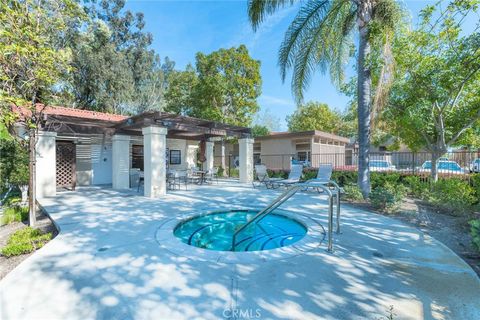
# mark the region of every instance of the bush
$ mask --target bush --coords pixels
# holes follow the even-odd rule
[[[349,200],[356,201],[363,200],[363,196],[360,189],[357,185],[353,184],[348,184],[343,187],[344,189],[344,193],[345,193],[344,197]]]
[[[388,183],[388,184],[395,185],[400,184],[400,178],[401,178],[400,174],[396,173],[375,172],[371,172],[370,178],[371,180],[371,186],[373,190],[377,187],[384,186]]]
[[[356,184],[358,179],[358,173],[354,171],[334,171],[332,174],[332,180],[336,181],[342,187],[347,185],[348,184]]]
[[[14,207],[9,207],[5,209],[3,215],[1,219],[0,224],[3,225],[9,224],[15,222],[19,222],[23,221],[28,220],[29,214],[29,208],[27,207],[13,206]]]
[[[237,168],[230,168],[228,172],[229,173],[229,177],[234,177],[238,178],[239,176],[239,169]]]
[[[287,178],[288,176],[288,171],[282,170],[274,170],[268,169],[267,172],[269,177],[278,178]]]
[[[386,212],[393,212],[397,210],[399,205],[403,199],[405,195],[405,187],[402,185],[393,185],[387,182],[384,186],[380,186],[372,190],[370,194],[370,202],[373,207],[379,210]]]
[[[218,169],[218,172],[217,173],[219,177],[223,177],[225,172],[225,169],[224,168],[220,166]]]
[[[30,227],[26,227],[13,233],[7,241],[7,245],[1,250],[2,255],[8,257],[15,256],[32,252],[40,248],[51,239],[52,235],[51,233],[44,234],[38,229],[34,229]]]
[[[472,220],[469,222],[471,227],[470,232],[472,238],[472,242],[475,248],[480,252],[480,219],[475,219],[477,220]]]
[[[472,175],[471,176],[471,184],[474,190],[476,198],[476,202],[479,203],[480,201],[480,174],[474,174]]]
[[[409,176],[405,176],[403,179],[403,183],[407,189],[407,192],[411,195],[417,198],[424,199],[428,198],[430,193],[429,188],[429,184],[422,180],[421,177],[410,175]]]
[[[434,205],[443,210],[451,211],[453,213],[461,213],[467,210],[471,209],[471,207],[475,202],[475,190],[471,187],[467,181],[456,178],[445,179],[439,180],[432,185],[432,190],[428,200]]]

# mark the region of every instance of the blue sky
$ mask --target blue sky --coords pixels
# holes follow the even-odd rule
[[[289,7],[268,18],[261,26],[257,32],[253,32],[248,21],[246,10],[246,1],[158,1],[127,1],[126,9],[144,12],[146,24],[146,30],[153,34],[154,41],[152,46],[161,57],[167,56],[175,61],[177,69],[182,69],[189,63],[194,64],[196,53],[200,51],[205,53],[242,44],[247,46],[252,57],[261,61],[261,73],[263,82],[262,94],[258,100],[262,110],[267,110],[279,119],[282,129],[286,129],[285,117],[293,112],[296,106],[292,97],[290,87],[290,77],[282,84],[277,63],[277,53],[285,31],[295,15],[298,7]],[[326,103],[331,107],[340,111],[345,109],[349,98],[339,93],[331,83],[328,75],[316,73],[305,96],[305,101],[314,100]],[[416,16],[419,10],[432,1],[406,1],[405,5],[411,12],[412,16]],[[352,74],[351,67],[348,67],[347,74]]]

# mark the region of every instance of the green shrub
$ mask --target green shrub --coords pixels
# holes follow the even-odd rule
[[[378,172],[371,172],[370,178],[371,182],[371,185],[372,189],[382,186],[382,187],[386,185],[387,183],[392,185],[396,185],[400,183],[400,178],[401,178],[400,174],[396,173]]]
[[[475,202],[475,190],[471,187],[467,181],[456,178],[451,178],[447,179],[441,179],[432,185],[432,189],[428,201],[439,208],[443,210],[451,211],[453,213],[461,213],[470,209]]]
[[[311,179],[315,179],[317,177],[318,169],[316,168],[306,168],[303,170],[302,181],[306,181]]]
[[[274,170],[268,169],[267,172],[269,177],[278,178],[287,178],[289,172],[285,170]]]
[[[423,181],[421,177],[412,175],[408,175],[410,176],[405,176],[402,181],[405,186],[407,189],[408,194],[409,194],[417,198],[424,199],[428,198],[430,193],[429,187],[429,183]]]
[[[7,241],[7,245],[1,250],[2,255],[8,257],[15,256],[32,252],[35,250],[40,248],[51,239],[52,235],[51,233],[44,234],[38,229],[34,229],[30,227],[26,227],[13,233]]]
[[[397,210],[399,206],[405,195],[405,187],[402,185],[393,185],[387,182],[384,186],[380,186],[372,190],[369,197],[371,205],[375,208],[382,211],[387,212],[393,212]]]
[[[29,208],[27,207],[13,206],[14,207],[9,207],[5,209],[3,214],[1,218],[0,224],[3,225],[9,224],[15,222],[19,222],[23,221],[28,220],[29,212]]]
[[[471,184],[474,190],[476,199],[476,203],[479,203],[480,201],[480,174],[474,174],[470,176],[471,180]]]
[[[349,200],[356,201],[363,200],[363,196],[360,189],[357,185],[353,184],[347,184],[343,187],[344,191],[344,197]]]
[[[358,173],[355,171],[334,171],[332,174],[332,180],[336,181],[342,187],[347,185],[348,184],[356,184],[358,179]]]
[[[480,219],[474,219],[476,220],[472,220],[469,222],[471,227],[470,229],[470,233],[472,238],[472,242],[475,248],[480,252]]]
[[[218,172],[217,173],[219,177],[223,177],[224,175],[225,170],[224,168],[220,166],[218,169]]]
[[[239,169],[237,168],[230,168],[229,171],[229,177],[237,177],[238,179],[239,175]]]

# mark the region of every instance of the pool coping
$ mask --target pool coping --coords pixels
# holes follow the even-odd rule
[[[233,264],[258,263],[275,260],[281,260],[300,255],[320,247],[326,236],[326,230],[318,221],[302,213],[276,209],[274,213],[279,214],[298,221],[306,227],[307,232],[303,238],[291,245],[273,249],[259,251],[245,252],[219,251],[204,249],[189,245],[183,242],[173,234],[177,225],[182,222],[195,216],[208,214],[216,211],[212,210],[199,211],[192,213],[182,215],[168,219],[161,224],[155,231],[155,239],[159,246],[175,255],[185,257],[192,260],[198,261]],[[261,210],[261,208],[255,207],[245,207],[244,210]]]

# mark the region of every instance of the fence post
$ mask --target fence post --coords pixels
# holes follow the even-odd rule
[[[415,174],[415,167],[416,169],[415,160],[415,152],[413,152],[412,155],[412,173]]]

